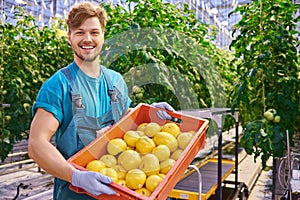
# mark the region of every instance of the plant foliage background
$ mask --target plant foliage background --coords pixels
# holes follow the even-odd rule
[[[255,1],[251,4],[238,8],[236,12],[240,12],[243,18],[236,26],[237,37],[231,45],[231,52],[217,47],[213,42],[215,38],[216,29],[210,25],[201,23],[186,5],[175,5],[155,0],[142,1],[132,0],[127,0],[128,7],[109,4],[103,4],[108,14],[108,22],[105,34],[106,41],[101,56],[103,64],[123,74],[128,85],[131,97],[135,105],[141,102],[149,103],[161,101],[168,101],[176,110],[185,109],[189,107],[181,107],[178,97],[183,98],[191,108],[207,108],[220,105],[225,102],[218,102],[224,94],[227,106],[238,107],[240,111],[241,121],[245,128],[245,135],[242,141],[248,153],[255,153],[257,157],[264,153],[264,161],[273,153],[280,155],[284,149],[284,130],[289,128],[291,135],[297,126],[299,103],[299,80],[297,76],[299,69],[298,65],[295,34],[294,28],[295,22],[291,14],[297,9],[287,1],[281,0],[276,3],[267,0]],[[36,95],[42,83],[60,68],[72,62],[73,58],[71,49],[67,41],[65,23],[61,20],[53,18],[50,26],[37,27],[37,19],[20,9],[15,10],[16,23],[0,22],[0,61],[0,95],[0,139],[1,157],[3,161],[12,149],[14,143],[27,137],[31,118],[31,108],[34,103]],[[280,123],[275,123],[264,120],[263,113],[270,108],[274,108],[281,117]],[[180,87],[181,80],[189,83],[189,87],[179,89],[196,94],[196,100],[182,93],[174,93],[175,87]],[[229,128],[234,122],[232,118],[226,118],[224,129]],[[183,76],[180,77],[168,74],[170,69]],[[139,80],[150,80],[144,85],[137,85]],[[177,84],[156,84],[157,80]],[[262,128],[268,136],[259,135]],[[152,47],[154,42],[160,44],[159,48]],[[144,66],[148,71],[141,71],[139,66]],[[199,67],[195,63],[206,67],[199,71]],[[213,97],[210,93],[213,89],[217,95]],[[146,76],[155,72],[158,76]],[[10,107],[4,107],[3,104],[10,104]],[[222,89],[224,93],[216,93]]]
[[[58,32],[61,28],[62,22],[58,20],[53,20],[52,26],[38,27],[35,18],[22,10],[20,7],[15,10],[16,24],[0,22],[0,64],[0,95],[0,125],[0,145],[1,151],[0,156],[3,161],[7,155],[12,150],[13,144],[17,141],[27,137],[30,122],[32,118],[31,113],[31,109],[38,91],[41,85],[52,73],[72,60],[72,55],[66,39],[67,38],[58,36]],[[3,106],[3,104],[10,104],[10,107]]]
[[[53,18],[51,26],[37,27],[37,19],[20,9],[15,10],[16,23],[1,22],[1,42],[0,47],[1,65],[1,75],[0,90],[1,94],[0,104],[10,104],[10,107],[0,107],[0,137],[1,159],[4,160],[16,141],[27,137],[31,118],[31,108],[35,100],[36,95],[42,83],[53,74],[56,70],[69,64],[73,58],[72,52],[65,36],[66,28],[62,20]],[[214,66],[207,70],[206,74],[212,76],[221,74],[224,80],[209,78],[212,84],[224,84],[227,91],[231,90],[236,72],[230,64],[231,58],[229,52],[217,48],[212,41],[214,39],[213,28],[199,22],[192,11],[185,5],[180,6],[153,0],[147,1],[127,1],[128,9],[117,5],[107,4],[103,5],[107,11],[109,18],[105,35],[107,42],[104,48],[104,53],[117,49],[120,42],[109,40],[120,33],[148,28],[155,28],[159,31],[172,30],[178,33],[174,37],[174,45],[180,41],[176,49],[185,48],[181,51],[192,51],[187,45],[194,45],[201,46],[201,52],[206,53],[214,63]],[[201,76],[197,67],[188,62],[184,56],[178,51],[172,51],[173,46],[161,36],[150,39],[144,48],[128,51],[117,57],[111,62],[102,60],[107,66],[123,74],[132,72],[134,67],[155,63],[152,68],[158,67],[171,68],[183,75],[190,83],[191,88],[183,88],[195,92],[197,97],[197,105],[190,104],[195,107],[210,107],[213,101],[210,97],[205,78]],[[134,105],[142,102],[151,103],[157,101],[167,101],[177,109],[181,109],[178,100],[172,90],[166,86],[154,84],[149,84],[137,87],[133,85],[128,85]],[[162,49],[146,48],[153,41],[161,40]],[[158,79],[165,78],[164,72],[160,71]],[[190,39],[185,43],[180,40],[183,36]],[[189,55],[195,54],[193,59],[198,59],[196,55],[200,53],[193,51]],[[132,75],[138,77],[137,70]],[[137,39],[138,35],[133,35],[133,39]]]
[[[271,1],[273,0],[255,0],[250,3],[238,7],[235,12],[239,12],[243,18],[235,25],[235,31],[238,35],[231,45],[235,57],[233,61],[237,66],[237,71],[240,78],[233,91],[233,108],[239,107],[242,119],[244,130],[244,136],[242,137],[241,144],[249,154],[254,154],[256,158],[260,156],[264,167],[266,166],[266,162],[270,156],[279,157],[283,156],[287,147],[286,131],[288,130],[291,142],[295,134],[299,133],[299,64],[297,47],[299,44],[299,33],[296,29],[296,25],[299,20],[295,15],[299,5],[294,5],[291,1],[285,0]]]

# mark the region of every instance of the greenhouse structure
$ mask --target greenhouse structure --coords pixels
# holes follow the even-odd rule
[[[1,199],[25,200],[44,199],[175,200],[246,200],[300,200],[300,11],[300,0],[0,0],[0,150],[0,189]]]

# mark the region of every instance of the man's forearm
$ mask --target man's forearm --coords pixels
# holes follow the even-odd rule
[[[71,182],[72,178],[72,175],[75,168],[69,163],[65,160],[65,159],[55,147],[48,141],[47,141],[40,139],[30,139],[28,149],[29,155],[39,166],[50,174],[61,179]]]

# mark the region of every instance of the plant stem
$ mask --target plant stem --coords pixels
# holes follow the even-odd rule
[[[262,74],[262,96],[263,112],[267,111],[266,110],[265,97],[265,85],[264,80],[265,82],[264,76],[265,74],[263,73],[265,73],[263,69]],[[260,21],[259,25],[260,35],[262,35],[263,34],[262,19],[263,16],[261,15],[263,14],[262,9],[263,9],[262,0],[260,0]],[[261,51],[260,53],[262,53]]]

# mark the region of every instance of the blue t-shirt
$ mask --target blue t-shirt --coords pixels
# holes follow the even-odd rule
[[[59,129],[56,134],[58,133],[57,138],[63,133],[68,126],[73,116],[72,105],[68,81],[61,69],[60,69],[47,80],[42,86],[37,96],[36,101],[33,107],[33,113],[35,113],[37,108],[41,108],[53,114],[60,124]],[[79,68],[75,62],[73,62],[68,67],[82,97],[82,102],[86,109],[86,116],[99,117],[103,115],[111,109],[110,98],[108,94],[108,86],[103,74],[102,72],[98,78],[93,78],[87,75]],[[129,108],[131,101],[128,95],[128,90],[123,78],[120,73],[109,69],[106,69],[107,73],[111,79],[112,83],[122,95],[125,111]]]

